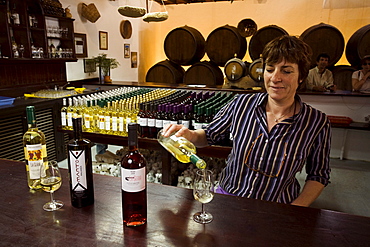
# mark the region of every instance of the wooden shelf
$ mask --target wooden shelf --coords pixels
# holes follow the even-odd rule
[[[172,155],[167,151],[158,143],[157,139],[147,138],[138,138],[139,143],[138,144],[139,148],[147,149],[152,150],[158,150],[162,152],[162,180],[163,184],[171,185],[171,159]],[[108,144],[122,146],[127,146],[127,137],[88,132],[83,132],[83,137],[93,142],[104,144]],[[204,156],[222,158],[227,158],[231,150],[231,147],[217,146],[208,146],[210,147],[197,148],[197,154],[200,156]],[[60,125],[57,130],[60,132],[67,133],[72,139],[73,131],[62,129]]]

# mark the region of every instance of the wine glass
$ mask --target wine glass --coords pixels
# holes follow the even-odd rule
[[[205,203],[209,203],[213,198],[214,194],[214,189],[213,172],[209,170],[204,169],[200,170],[200,169],[196,171],[194,180],[193,185],[193,194],[195,199],[202,203],[202,211],[198,212],[193,215],[193,220],[198,223],[204,224],[209,223],[213,220],[213,217],[211,213],[205,211],[204,206]]]
[[[59,189],[62,183],[62,177],[56,161],[48,161],[43,164],[40,170],[40,182],[43,190],[50,193],[51,201],[43,205],[43,209],[47,211],[54,211],[60,209],[64,204],[63,202],[58,200],[54,200],[53,196],[53,192]]]

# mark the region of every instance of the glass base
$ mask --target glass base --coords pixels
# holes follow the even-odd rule
[[[58,200],[54,200],[54,201],[49,202],[43,205],[43,209],[46,211],[54,211],[59,209],[63,207],[64,203],[63,202]]]
[[[213,218],[212,214],[211,214],[207,212],[198,212],[193,215],[193,220],[198,223],[202,224],[206,224],[212,222]]]

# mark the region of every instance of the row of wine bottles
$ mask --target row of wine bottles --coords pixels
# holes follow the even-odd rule
[[[91,205],[94,201],[94,194],[92,173],[91,144],[88,140],[82,138],[82,120],[77,118],[73,119],[74,139],[70,140],[67,146],[70,181],[71,202],[74,207],[81,207]],[[34,106],[26,106],[26,112],[28,129],[23,136],[23,142],[26,164],[27,178],[29,189],[38,190],[42,188],[42,185],[40,179],[40,170],[48,161],[45,136],[42,131],[38,129],[35,116],[35,110]]]
[[[123,215],[123,223],[127,226],[138,226],[146,223],[147,217],[146,175],[146,160],[140,153],[138,149],[138,127],[136,123],[130,123],[128,126],[128,142],[129,152],[122,158],[121,165],[122,203]],[[74,132],[74,138],[70,140],[67,146],[71,205],[75,207],[85,207],[94,203],[94,187],[92,169],[92,163],[91,150],[92,144],[89,140],[82,137],[82,117],[77,117],[72,119],[72,123]],[[45,162],[48,162],[46,148],[45,134],[37,128],[34,106],[27,106],[26,111],[27,115],[28,129],[23,137],[23,141],[25,153],[27,177],[29,187],[34,190],[41,189],[40,172]]]
[[[68,105],[66,97],[63,100],[63,106],[61,109],[61,124],[63,129],[72,130],[72,117],[79,114],[83,119],[83,131],[124,136],[127,136],[127,125],[132,122],[140,124],[140,137],[156,138],[159,131],[165,125],[171,123],[182,124],[190,129],[197,129],[204,128],[212,119],[215,113],[233,98],[233,94],[209,92],[194,92],[185,90],[151,89],[141,89],[129,87],[123,87],[116,89],[91,95],[68,98]]]
[[[63,129],[72,130],[72,118],[75,116],[81,116],[83,119],[83,131],[88,132],[93,132],[116,135],[127,136],[128,124],[132,122],[137,123],[137,115],[139,111],[139,103],[147,101],[151,98],[163,97],[163,95],[171,94],[175,90],[144,89],[140,89],[132,87],[122,87],[115,89],[90,95],[68,98],[68,105],[66,97],[63,100],[63,106],[61,109],[61,124]]]

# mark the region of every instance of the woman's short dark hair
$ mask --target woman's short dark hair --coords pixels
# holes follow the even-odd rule
[[[264,64],[276,64],[284,60],[291,63],[295,63],[298,65],[299,73],[299,81],[304,81],[308,75],[310,69],[311,63],[312,50],[305,42],[294,36],[285,35],[275,38],[266,45],[263,51],[262,56]]]

